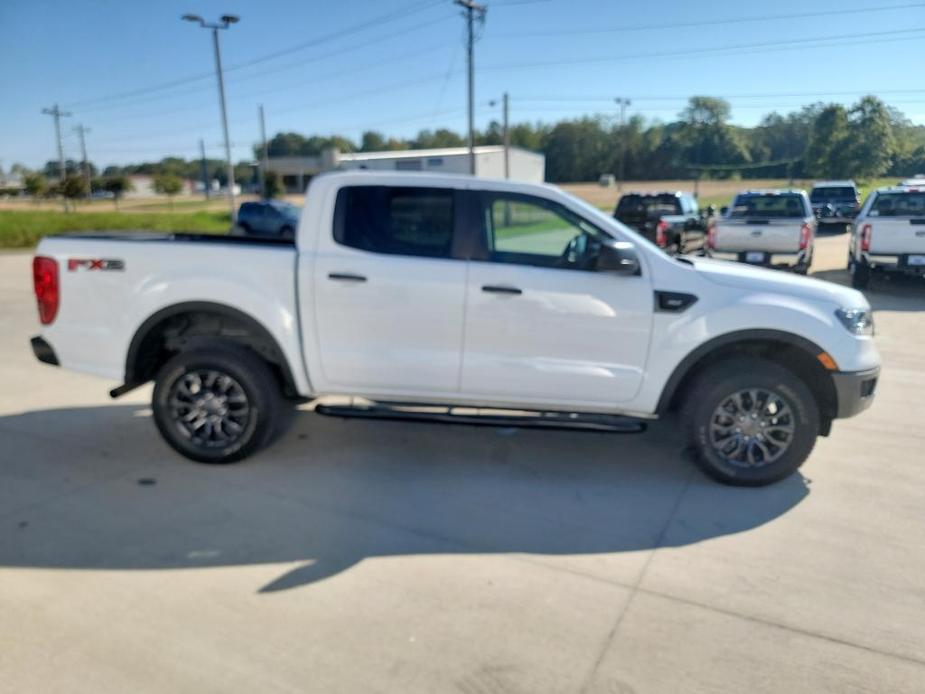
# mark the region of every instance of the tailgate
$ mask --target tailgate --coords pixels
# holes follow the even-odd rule
[[[898,217],[894,218],[867,218],[863,226],[871,225],[870,240],[870,253],[876,255],[925,254],[925,218]]]
[[[797,253],[800,249],[801,229],[803,225],[803,219],[792,219],[778,220],[757,219],[749,220],[740,220],[720,219],[715,226],[715,250],[722,252],[762,251],[774,253]]]

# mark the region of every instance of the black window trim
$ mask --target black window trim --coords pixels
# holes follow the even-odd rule
[[[460,189],[434,185],[406,185],[357,184],[341,186],[336,192],[331,238],[337,247],[349,249],[353,252],[383,256],[390,256],[439,261],[452,260],[467,260],[470,256],[465,237],[472,235],[462,233],[462,230],[467,228],[468,211],[471,206],[467,199],[467,191]],[[430,190],[452,194],[453,214],[453,226],[451,233],[450,254],[446,256],[434,256],[405,253],[388,253],[354,247],[342,242],[345,217],[346,191],[355,188],[384,188],[393,189]]]

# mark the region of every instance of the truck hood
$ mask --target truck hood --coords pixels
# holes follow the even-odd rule
[[[830,304],[836,307],[851,308],[868,308],[869,304],[861,292],[835,283],[801,276],[780,271],[754,267],[735,262],[697,258],[690,258],[700,276],[716,284],[748,291],[777,293]]]

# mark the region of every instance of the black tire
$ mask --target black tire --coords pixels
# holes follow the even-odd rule
[[[736,486],[763,486],[785,478],[795,472],[810,455],[820,430],[820,417],[816,401],[804,382],[791,371],[780,365],[759,358],[739,357],[713,366],[698,376],[686,393],[681,412],[681,420],[698,466],[709,476],[723,483]],[[732,414],[723,406],[735,400],[735,394],[750,390],[756,392],[752,411],[761,411],[758,418],[750,419],[748,414],[742,427],[751,427],[744,433],[736,433],[739,429],[730,430],[727,438],[716,441],[719,427],[729,427],[725,419],[732,420],[734,428],[738,423],[735,409]],[[742,450],[746,460],[738,461],[722,453],[723,441],[735,444],[735,452]],[[778,416],[769,414],[768,405],[778,405]],[[787,427],[791,430],[784,446],[782,429]],[[770,451],[767,460],[761,450]],[[742,448],[742,442],[747,438],[749,442]]]
[[[178,353],[160,369],[156,379],[152,402],[154,419],[160,433],[169,445],[186,458],[202,463],[225,464],[241,460],[253,454],[271,440],[278,418],[281,397],[278,382],[266,363],[250,350],[233,344],[213,346]],[[217,410],[207,411],[198,395],[218,401]],[[188,428],[205,420],[202,431],[209,431],[204,437]],[[219,374],[219,378],[208,385],[211,373]],[[196,413],[200,412],[192,422],[185,418]],[[227,432],[232,426],[239,431]]]
[[[851,283],[853,288],[861,290],[867,289],[870,283],[871,273],[870,268],[866,263],[855,261],[848,266],[851,274]]]

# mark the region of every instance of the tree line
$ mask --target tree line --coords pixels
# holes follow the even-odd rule
[[[885,175],[908,176],[925,172],[925,126],[914,125],[901,112],[874,96],[865,96],[852,105],[815,103],[783,115],[773,111],[751,128],[730,123],[731,106],[724,98],[694,95],[675,120],[666,123],[634,115],[620,126],[612,116],[596,115],[561,120],[555,123],[516,123],[509,128],[512,145],[546,154],[546,179],[553,182],[592,181],[619,170],[622,154],[624,177],[629,180],[648,180],[739,177],[744,178],[851,178],[865,180]],[[332,146],[344,152],[465,147],[465,136],[449,129],[422,130],[413,138],[392,137],[377,131],[365,131],[357,142],[342,135],[305,135],[293,132],[279,132],[268,143],[269,156],[317,156]],[[91,163],[91,187],[118,195],[126,191],[127,176],[134,174],[197,180],[202,178],[202,160],[167,156],[159,161],[108,167],[100,171]],[[502,124],[494,121],[476,135],[477,145],[498,145],[503,143]],[[29,174],[34,188],[49,187],[48,180],[58,177],[58,163],[50,160],[44,170]],[[255,180],[254,162],[242,161],[235,165],[235,181],[246,183]],[[226,185],[224,161],[211,158],[205,162],[210,179]],[[66,163],[67,179],[81,178],[81,163],[69,159]],[[259,161],[261,149],[254,146],[255,159]]]

